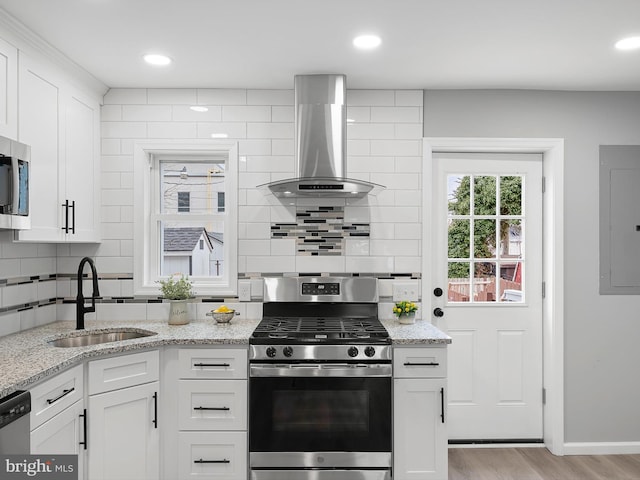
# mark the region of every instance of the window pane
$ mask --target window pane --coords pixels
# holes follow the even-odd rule
[[[453,302],[470,302],[470,262],[448,262],[448,301]]]
[[[501,293],[500,300],[506,302],[524,302],[522,287],[523,269],[523,262],[509,262],[500,264],[500,289]]]
[[[177,273],[197,277],[205,276],[218,277],[223,275],[224,243],[224,227],[223,221],[212,221],[205,224],[194,222],[174,222],[160,221],[161,243],[160,275],[165,276]]]
[[[454,219],[449,221],[448,234],[448,257],[461,259],[470,257],[470,220],[464,220]]]
[[[500,244],[500,253],[502,257],[513,257],[518,258],[522,257],[524,241],[522,225],[523,221],[521,220],[502,220],[500,228],[501,243]]]
[[[493,176],[478,176],[474,178],[474,213],[477,215],[496,215],[496,178]]]
[[[447,187],[448,209],[451,215],[470,215],[470,176],[454,175],[448,175],[447,180]]]
[[[474,302],[492,302],[496,301],[497,292],[496,289],[496,263],[491,262],[474,263]]]
[[[495,258],[496,220],[474,220],[474,258]]]
[[[224,194],[224,184],[225,172],[223,163],[207,162],[179,162],[161,161],[161,213],[166,214],[181,212],[189,212],[198,214],[219,212],[219,193]],[[188,195],[188,208],[184,203]]]
[[[522,176],[500,176],[500,210],[502,215],[522,215]]]

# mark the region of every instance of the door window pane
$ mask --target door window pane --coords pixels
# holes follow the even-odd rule
[[[449,221],[448,234],[448,257],[462,259],[470,257],[470,245],[469,241],[470,235],[470,220],[453,219]]]
[[[470,266],[470,262],[448,262],[448,301],[453,302],[469,302],[471,297]]]
[[[474,180],[474,213],[477,215],[496,215],[496,178],[493,176],[476,176]]]
[[[483,219],[474,221],[474,258],[491,258],[495,257],[496,220],[489,220]]]
[[[479,302],[492,302],[496,301],[496,264],[492,262],[480,262],[474,264],[474,301]]]
[[[522,176],[500,176],[500,213],[503,215],[522,215]]]
[[[448,175],[447,180],[447,187],[448,209],[450,214],[457,215],[470,215],[470,191],[471,177],[463,175]]]
[[[523,262],[505,262],[500,264],[500,301],[507,302],[524,302],[524,293],[522,288],[523,270]]]

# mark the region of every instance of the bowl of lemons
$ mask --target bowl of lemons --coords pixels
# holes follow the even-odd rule
[[[217,323],[230,323],[231,319],[236,315],[239,315],[239,312],[237,312],[233,309],[228,308],[226,305],[223,305],[205,314],[208,316],[212,316]]]

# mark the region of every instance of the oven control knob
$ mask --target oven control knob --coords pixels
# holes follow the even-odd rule
[[[375,354],[375,348],[371,346],[367,346],[369,347],[366,347],[364,352],[367,357],[373,357]]]
[[[266,351],[266,355],[270,358],[274,358],[276,355],[276,349],[273,347],[267,347]]]
[[[287,346],[283,348],[283,353],[285,357],[290,357],[293,355],[293,351],[292,347],[288,346]]]
[[[354,346],[350,347],[349,346],[348,352],[347,352],[350,357],[354,357],[358,356],[359,352],[358,348]]]

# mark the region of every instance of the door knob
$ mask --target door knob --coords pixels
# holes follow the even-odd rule
[[[438,307],[433,310],[434,317],[443,317],[444,315],[444,311],[440,308]]]
[[[441,288],[437,287],[438,288],[435,288],[433,292],[436,297],[439,297],[443,295],[443,290]]]

